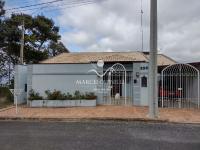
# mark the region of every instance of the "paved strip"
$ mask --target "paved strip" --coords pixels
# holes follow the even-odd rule
[[[97,119],[114,119],[137,120],[149,120],[148,115],[148,108],[146,107],[139,107],[131,106],[133,107],[117,106],[99,106],[95,107],[84,107],[62,108],[34,108],[20,107],[18,108],[18,112],[17,116],[16,113],[15,108],[10,109],[2,112],[0,112],[0,119],[21,119],[40,119],[38,120],[43,119],[45,120],[52,119],[58,120],[59,119],[92,119],[96,118]],[[165,121],[183,123],[195,123],[200,124],[200,109],[159,109],[159,118],[156,120]]]
[[[15,106],[8,106],[10,107],[2,108],[1,107],[0,112],[4,111],[15,108]]]
[[[1,150],[28,150],[67,150],[114,150],[155,150],[159,149],[166,150],[200,150],[200,125],[183,124],[153,123],[138,122],[104,121],[71,122],[40,122],[34,121],[30,122],[4,121],[0,121],[0,140]]]

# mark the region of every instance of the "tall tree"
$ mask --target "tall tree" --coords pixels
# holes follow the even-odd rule
[[[6,77],[6,72],[7,72],[4,65],[5,59],[4,55],[6,54],[2,53],[1,54],[2,51],[0,46],[0,81],[0,83],[2,79],[5,75]],[[4,6],[5,2],[1,0],[0,1],[0,33],[2,33],[2,17],[5,13]],[[0,44],[1,46],[1,42],[2,42],[0,39]]]
[[[48,53],[50,57],[56,56],[57,55],[61,53],[68,52],[70,51],[64,46],[65,45],[61,42],[56,42],[58,43],[54,42],[51,41],[49,45],[47,51],[48,49]]]
[[[48,57],[48,53],[45,51],[48,47],[50,42],[57,42],[60,38],[59,31],[59,27],[55,26],[53,21],[43,16],[39,16],[33,17],[32,16],[23,14],[24,15],[18,14],[12,14],[11,18],[8,18],[4,20],[3,25],[3,32],[0,36],[0,41],[4,41],[0,46],[3,50],[5,52],[9,55],[11,60],[14,65],[18,62],[20,49],[21,30],[20,26],[22,25],[22,21],[24,20],[25,35],[24,44],[24,59],[27,63],[31,61],[35,62],[36,63],[39,61]]]
[[[5,14],[4,6],[5,2],[1,0],[0,1],[0,17]]]
[[[11,17],[2,20],[0,30],[1,31],[0,38],[0,54],[4,59],[0,60],[0,62],[3,62],[4,70],[8,70],[7,65],[7,64],[11,64],[12,67],[13,66],[18,63],[19,60],[21,39],[22,34],[22,30],[21,26],[23,21],[24,21],[25,38],[24,39],[24,61],[27,63],[31,62],[36,63],[37,63],[42,60],[48,58],[49,55],[54,56],[66,50],[66,49],[62,43],[58,42],[58,39],[59,41],[61,37],[59,34],[59,27],[55,26],[53,20],[40,15],[33,17],[29,15],[25,14],[12,14]],[[49,47],[55,48],[52,52],[48,51]],[[51,47],[52,43],[54,43],[54,47]],[[7,74],[5,73],[1,72],[3,73],[1,74]]]

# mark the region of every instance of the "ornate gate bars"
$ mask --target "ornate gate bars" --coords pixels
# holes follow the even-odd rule
[[[200,101],[200,88],[199,90],[200,83],[199,70],[196,68],[188,64],[174,64],[163,69],[161,73],[161,84],[159,87],[159,101],[161,106],[164,107],[189,108],[194,107],[198,107],[199,109]]]
[[[130,95],[129,84],[133,83],[132,82],[132,72],[127,72],[125,67],[121,64],[119,63],[117,63],[112,66],[113,67],[107,68],[111,71],[108,71],[105,75],[103,79],[104,83],[103,87],[105,92],[103,94],[103,103],[106,105],[130,105],[130,103],[132,100],[132,98],[130,98],[131,93]]]

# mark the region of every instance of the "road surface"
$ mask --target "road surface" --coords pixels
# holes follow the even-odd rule
[[[0,121],[0,150],[200,150],[200,125],[187,125],[150,123],[138,122],[121,122],[105,121],[71,122],[34,122],[4,121]]]

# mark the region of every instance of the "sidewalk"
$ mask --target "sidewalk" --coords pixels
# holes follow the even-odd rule
[[[59,108],[35,108],[19,107],[18,109],[18,113],[16,116],[15,112],[15,108],[5,109],[7,110],[1,111],[0,112],[0,118],[1,120],[8,119],[52,119],[56,120],[79,119],[95,119],[100,120],[98,119],[125,120],[129,120],[152,121],[152,119],[147,118],[148,114],[148,109],[147,107],[143,107],[127,106],[128,107],[122,106],[98,106],[96,107],[90,107]],[[159,112],[159,118],[153,121],[156,121],[163,121],[181,123],[196,123],[200,124],[200,110],[196,109],[161,109],[160,107]]]

